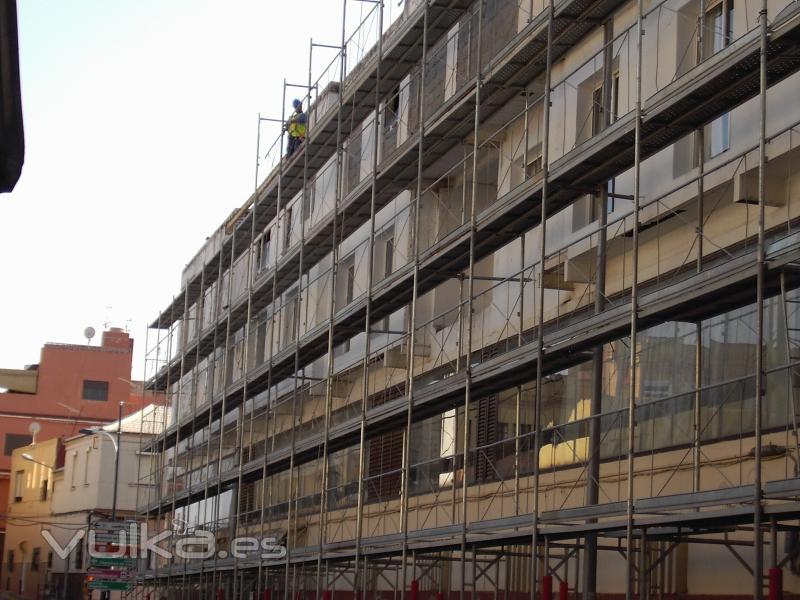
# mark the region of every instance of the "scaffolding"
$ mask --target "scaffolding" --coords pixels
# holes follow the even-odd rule
[[[254,193],[210,238],[184,270],[181,291],[149,327],[145,367],[149,388],[167,395],[162,434],[140,449],[159,456],[156,472],[140,474],[139,514],[173,556],[154,554],[143,562],[132,598],[405,599],[639,598],[794,597],[800,593],[800,448],[797,425],[800,378],[800,111],[795,100],[800,78],[800,3],[788,0],[766,0],[750,5],[718,0],[408,0],[400,7],[377,0],[342,0],[341,38],[336,45],[310,41],[307,82],[283,82],[283,98],[297,89],[308,115],[308,138],[287,157],[281,118],[259,117]],[[213,551],[203,556],[177,556],[182,541],[201,532],[213,540]],[[265,153],[261,133],[272,122],[282,129]]]

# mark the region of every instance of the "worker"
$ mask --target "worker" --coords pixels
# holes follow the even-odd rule
[[[285,128],[288,133],[288,137],[287,156],[291,156],[300,146],[305,139],[307,119],[306,115],[303,111],[302,102],[298,99],[294,99],[292,103],[294,111],[287,122]]]

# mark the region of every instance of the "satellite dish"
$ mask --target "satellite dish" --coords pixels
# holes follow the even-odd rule
[[[32,437],[32,444],[35,444],[36,440],[36,434],[40,431],[41,427],[39,423],[34,421],[29,426],[29,432],[31,433]]]
[[[93,327],[89,326],[84,329],[84,336],[87,340],[87,345],[89,345],[90,344],[92,339],[95,335],[95,330]]]

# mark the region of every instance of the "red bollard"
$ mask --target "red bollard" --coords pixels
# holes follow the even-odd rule
[[[552,575],[544,575],[542,578],[541,599],[544,600],[552,600]]]
[[[783,600],[782,571],[780,568],[774,567],[769,569],[768,575],[769,583],[769,600]]]
[[[444,594],[441,592],[437,592],[435,598],[435,600],[444,600]]]
[[[559,600],[568,600],[568,583],[565,581],[561,581],[559,584]]]
[[[410,600],[419,600],[419,580],[412,580],[410,588]]]
[[[262,600],[271,600],[271,590],[269,589],[267,589],[263,591],[263,593]]]
[[[218,589],[217,594],[217,600],[225,600],[225,593],[224,589]]]
[[[330,600],[331,597],[330,590],[324,590],[323,592],[322,599],[325,600]]]

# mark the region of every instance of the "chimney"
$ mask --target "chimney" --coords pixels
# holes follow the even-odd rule
[[[116,349],[132,351],[133,345],[133,339],[129,337],[128,333],[121,328],[113,327],[108,330],[103,332],[102,339],[102,348],[107,349]]]

